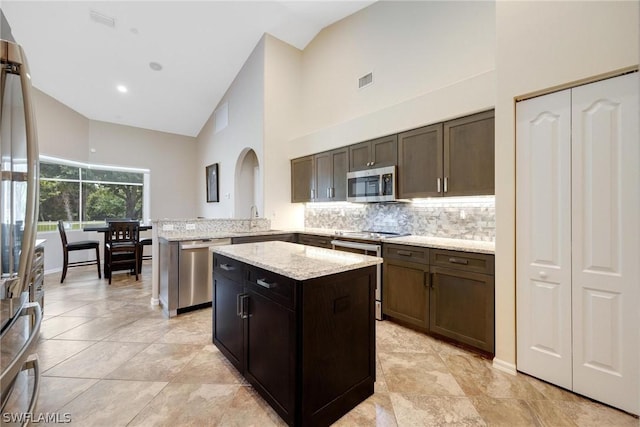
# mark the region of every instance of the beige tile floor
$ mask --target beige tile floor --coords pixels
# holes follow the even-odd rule
[[[37,412],[57,415],[61,421],[67,413],[73,426],[261,426],[283,425],[282,421],[243,379],[211,343],[211,309],[201,310],[166,319],[159,308],[150,306],[150,265],[145,265],[140,282],[124,274],[114,275],[112,286],[96,278],[93,269],[71,269],[63,286],[59,284],[59,273],[46,276],[45,314],[38,349],[43,375]],[[638,418],[581,397],[525,375],[513,376],[493,369],[489,360],[384,320],[377,323],[377,378],[375,394],[338,421],[337,426],[599,426],[639,426]],[[9,404],[15,407],[27,395],[26,391]]]

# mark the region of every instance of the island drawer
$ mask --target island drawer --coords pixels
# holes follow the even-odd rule
[[[494,274],[494,256],[489,254],[483,254],[436,249],[432,249],[430,255],[430,264],[433,266],[439,266],[492,275]]]
[[[385,243],[383,247],[383,259],[395,259],[410,262],[425,264],[429,264],[429,248]]]
[[[265,270],[255,267],[249,268],[247,285],[251,290],[264,296],[290,309],[295,309],[295,290],[296,280]]]
[[[218,273],[235,281],[241,282],[243,277],[242,273],[243,269],[243,265],[240,261],[230,258],[214,253],[213,256],[213,269],[214,273]]]

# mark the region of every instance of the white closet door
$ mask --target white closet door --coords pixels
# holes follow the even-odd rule
[[[639,344],[640,312],[640,165],[638,91],[638,73],[574,88],[572,94],[572,227],[573,351],[573,391],[637,414],[640,409],[640,348]]]
[[[569,389],[572,385],[571,296],[571,97],[570,89],[517,103],[516,197],[517,341],[517,366],[519,370]]]

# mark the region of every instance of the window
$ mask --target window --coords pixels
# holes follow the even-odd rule
[[[137,219],[148,218],[148,188],[149,170],[109,166],[91,165],[40,156],[40,201],[38,231],[53,231],[57,229],[57,221],[61,219],[70,222],[72,228],[81,228],[84,223],[102,222],[107,218],[126,218]]]

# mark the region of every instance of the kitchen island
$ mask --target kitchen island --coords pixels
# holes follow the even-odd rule
[[[330,425],[373,393],[375,377],[375,302],[376,265],[383,262],[380,258],[277,241],[213,247],[213,342],[227,358],[289,425]]]

